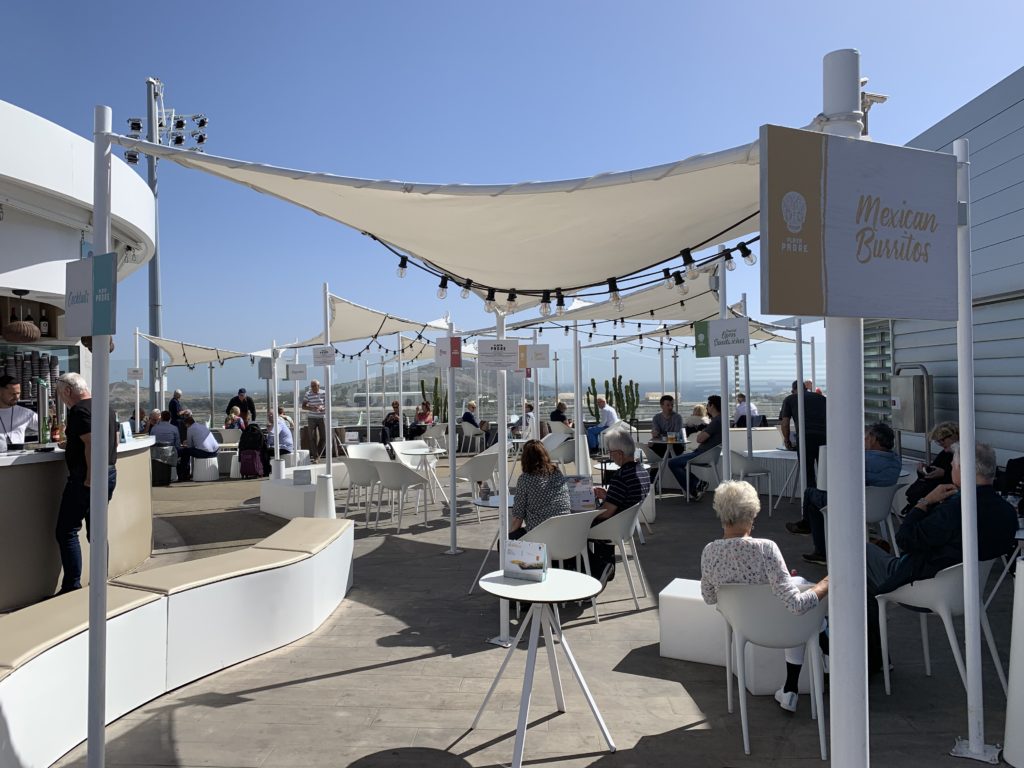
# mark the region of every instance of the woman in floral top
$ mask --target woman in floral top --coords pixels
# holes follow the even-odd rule
[[[718,485],[713,505],[723,527],[724,537],[706,545],[701,558],[701,591],[706,604],[717,604],[717,587],[723,584],[768,584],[776,597],[784,603],[790,612],[800,615],[814,608],[828,592],[828,576],[806,591],[801,591],[792,581],[784,559],[776,543],[768,539],[751,538],[751,533],[755,519],[760,510],[760,497],[752,485],[744,481],[729,481]],[[789,711],[796,711],[798,697],[798,681],[803,661],[804,647],[786,649],[786,684],[774,695],[780,706]]]
[[[521,458],[522,472],[515,489],[515,502],[510,513],[509,538],[517,539],[549,518],[570,513],[570,499],[565,477],[553,463],[543,444],[537,440],[530,440],[524,445]]]

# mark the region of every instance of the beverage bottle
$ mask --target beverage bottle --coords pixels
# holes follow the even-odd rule
[[[41,312],[41,316],[39,325],[40,331],[42,336],[47,336],[49,332],[49,322],[47,316],[46,309],[42,307]]]

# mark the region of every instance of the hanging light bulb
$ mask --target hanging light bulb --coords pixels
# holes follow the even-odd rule
[[[560,316],[564,315],[565,311],[565,301],[561,289],[556,289],[556,314]]]
[[[734,271],[736,268],[736,263],[733,258],[731,253],[727,253],[725,257],[725,266],[728,271]]]
[[[436,294],[438,299],[443,300],[447,297],[447,288],[449,280],[448,275],[442,275],[438,289]]]
[[[408,265],[408,256],[401,256],[399,265],[396,271],[397,277],[401,278],[405,277]]]
[[[544,330],[543,326],[539,326],[541,327],[538,327],[538,336],[540,336],[543,334],[543,330]]]
[[[680,271],[676,271],[673,276],[675,286],[680,295],[685,295],[690,291]]]
[[[544,317],[550,317],[552,310],[550,300],[550,291],[543,291],[540,307],[540,314]]]
[[[699,271],[695,266],[693,257],[690,248],[684,248],[679,255],[683,262],[683,269],[684,273]]]
[[[588,333],[588,341],[591,341],[593,338],[593,333]]]
[[[471,279],[467,279],[464,284],[460,293],[460,297],[463,299],[469,298],[470,293],[473,282]]]
[[[671,273],[669,268],[666,267],[662,270],[664,278],[664,284],[667,289],[671,290],[674,286],[674,284]]]
[[[484,305],[486,312],[493,313],[495,310],[495,289],[491,288],[492,289],[488,289]]]
[[[617,282],[615,278],[608,278],[609,300],[613,302],[617,310],[621,312],[623,308],[621,297],[618,291]]]
[[[513,313],[518,310],[517,295],[516,291],[514,288],[509,291],[507,295],[506,308],[508,313]]]
[[[746,242],[741,241],[738,245],[737,248],[745,263],[749,266],[753,266],[756,264],[757,258],[755,254],[751,250]]]
[[[564,335],[567,336],[569,335],[569,331],[570,331],[569,327],[567,326],[568,325],[564,326]]]

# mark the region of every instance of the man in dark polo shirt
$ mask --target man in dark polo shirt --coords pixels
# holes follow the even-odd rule
[[[84,518],[88,537],[90,520],[91,442],[92,398],[85,378],[76,373],[67,373],[59,377],[56,388],[57,395],[67,408],[65,459],[69,474],[61,500],[55,532],[63,569],[63,576],[59,595],[81,588],[82,561],[79,532]],[[116,486],[117,424],[112,408],[109,414],[109,445],[107,461],[108,501]]]
[[[805,459],[807,483],[808,488],[816,488],[815,462],[818,458],[820,447],[826,443],[826,399],[823,395],[803,388],[802,392],[804,403],[805,426],[804,431],[806,443],[805,450]],[[779,416],[779,427],[786,449],[796,451],[797,447],[790,436],[790,422],[798,427],[798,381],[793,381],[791,394],[785,398]]]
[[[649,492],[650,480],[648,471],[635,461],[636,445],[631,436],[623,430],[615,429],[609,431],[605,438],[605,443],[610,457],[620,468],[606,489],[598,488],[594,491],[595,497],[601,505],[602,510],[595,518],[593,525],[607,519],[622,511],[642,502]]]

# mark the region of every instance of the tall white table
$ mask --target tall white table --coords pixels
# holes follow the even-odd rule
[[[753,450],[752,457],[760,461],[772,474],[771,481],[774,486],[781,489],[776,497],[775,510],[781,501],[787,487],[790,487],[790,499],[795,500],[797,471],[799,467],[799,452],[784,449]]]
[[[490,545],[484,556],[467,594],[472,594],[478,582],[489,557],[491,552],[496,548],[500,534],[500,521],[499,519],[497,529]],[[490,495],[487,499],[476,497],[472,498],[472,503],[476,506],[491,509],[501,509],[501,494]],[[510,494],[508,500],[508,507],[510,511],[515,503],[515,494]]]
[[[530,628],[529,640],[511,768],[521,768],[525,743],[539,635],[543,630],[551,677],[558,711],[566,711],[560,676],[553,639],[557,637],[567,660],[592,712],[610,751],[614,752],[616,747],[561,628],[556,603],[590,599],[601,591],[601,583],[588,575],[551,567],[544,582],[533,582],[503,577],[502,570],[489,573],[478,582],[482,589],[502,599],[531,602],[531,607],[493,681],[470,728],[475,729],[512,656],[526,629]]]
[[[445,450],[433,448],[416,448],[414,449],[404,450],[403,453],[410,456],[416,456],[420,458],[419,470],[427,480],[427,490],[430,498],[430,502],[434,503],[435,499],[433,489],[435,484],[446,505],[450,502],[429,459],[438,457],[447,453]]]

